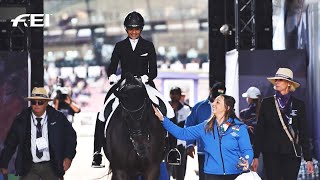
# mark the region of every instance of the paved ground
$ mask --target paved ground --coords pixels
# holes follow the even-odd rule
[[[111,175],[108,175],[108,165],[109,167],[108,161],[104,158],[104,163],[107,168],[91,168],[92,155],[93,151],[93,138],[96,113],[81,112],[75,116],[75,121],[73,124],[78,136],[77,154],[73,161],[71,168],[67,172],[65,176],[66,180],[111,180]],[[195,171],[198,167],[198,163],[196,157],[193,159],[188,156],[188,160],[186,173],[185,180],[198,180],[198,176],[195,173]],[[303,161],[301,166],[299,175],[298,180],[315,180],[315,179],[319,180],[319,170],[317,167],[316,173],[310,174],[312,175],[307,175],[305,171],[305,161]],[[315,164],[319,163],[316,160],[314,163]],[[315,166],[318,167],[318,165]]]
[[[78,137],[77,154],[73,161],[71,168],[67,172],[65,176],[65,180],[107,180],[111,179],[111,175],[108,175],[108,162],[105,157],[103,161],[106,166],[105,168],[91,168],[92,155],[93,149],[93,140],[94,126],[91,124],[85,125],[75,122],[74,127],[77,132]],[[189,157],[187,166],[187,170],[185,180],[197,180],[198,176],[195,173],[195,168],[196,170],[198,165],[197,163],[197,159],[193,159]]]

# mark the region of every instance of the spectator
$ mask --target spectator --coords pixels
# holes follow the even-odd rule
[[[293,72],[288,68],[279,68],[274,77],[268,77],[267,79],[274,85],[275,95],[270,97],[264,98],[261,104],[258,121],[255,134],[254,149],[254,159],[252,165],[252,169],[256,172],[259,165],[258,157],[262,151],[263,157],[263,164],[266,171],[267,179],[272,180],[292,180],[297,178],[301,162],[302,153],[304,158],[307,162],[307,172],[309,173],[313,172],[312,156],[311,155],[307,134],[307,128],[304,102],[294,97],[292,93],[301,85],[293,79]]]
[[[61,87],[57,90],[56,91],[56,95],[53,101],[54,107],[55,109],[60,111],[66,116],[70,123],[73,123],[74,119],[74,115],[75,113],[79,113],[81,110],[80,106],[78,105],[74,102],[69,94],[69,91],[67,87]]]
[[[247,104],[248,102],[248,107],[240,111],[240,118],[248,127],[250,139],[252,144],[253,144],[254,133],[254,129],[257,123],[257,119],[261,102],[260,97],[261,93],[259,89],[255,87],[250,87],[246,92],[242,94],[242,97],[246,98]]]
[[[12,125],[5,141],[5,145],[0,155],[0,173],[7,174],[8,163],[18,147],[17,153],[17,157],[15,161],[16,169],[16,173],[20,176],[22,180],[59,179],[63,179],[63,176],[70,167],[73,159],[76,153],[76,133],[64,115],[50,106],[48,106],[48,101],[51,101],[46,90],[42,87],[35,87],[32,91],[31,96],[25,99],[31,101],[31,107],[26,108],[17,116]]]
[[[254,133],[255,129],[258,119],[259,114],[259,110],[261,103],[261,93],[259,89],[255,87],[249,87],[246,92],[242,94],[242,97],[246,98],[247,104],[248,102],[248,107],[240,111],[240,118],[248,127],[248,131],[251,143],[252,145],[254,142]],[[265,173],[262,165],[260,165],[258,170],[257,170],[260,177],[264,177],[265,175]],[[259,164],[263,163],[263,159],[261,154],[259,158]]]

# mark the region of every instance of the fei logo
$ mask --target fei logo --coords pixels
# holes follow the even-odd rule
[[[17,27],[17,26],[19,22],[23,22],[25,27],[28,27],[28,24],[25,22],[28,21],[30,22],[30,27],[49,27],[50,25],[50,15],[52,14],[22,14],[16,17],[16,18],[11,20],[12,24],[12,27]]]

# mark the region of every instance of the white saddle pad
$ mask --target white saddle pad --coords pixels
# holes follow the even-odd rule
[[[107,121],[106,122],[105,130],[106,130],[108,126],[108,124],[114,112],[118,106],[119,104],[119,99],[113,94],[112,93],[108,99],[107,99],[99,113],[98,118],[98,119],[103,122]],[[175,115],[173,108],[171,106],[168,101],[164,100],[163,96],[161,95],[159,91],[149,85],[145,85],[148,95],[151,101],[156,104],[159,105],[159,98],[165,105],[167,111],[166,116],[168,118],[173,118]],[[112,108],[111,112],[107,118],[108,119],[105,119],[104,114],[104,112],[107,107],[110,108],[108,107],[112,106]],[[111,102],[114,98],[115,100],[111,105]],[[107,131],[103,131],[105,132]]]

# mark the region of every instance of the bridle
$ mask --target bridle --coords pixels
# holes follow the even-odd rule
[[[141,153],[138,147],[140,146],[138,145],[143,145],[148,146],[150,141],[150,133],[148,129],[146,128],[133,129],[128,126],[129,137],[132,144],[137,155],[141,157],[144,157],[144,154]],[[143,103],[142,105],[134,109],[131,109],[127,107],[120,101],[120,104],[126,114],[128,114],[131,120],[136,121],[140,121],[145,113],[147,108],[147,104],[151,103],[150,102],[150,98],[149,100],[148,95],[145,96],[148,96],[144,98]],[[143,144],[136,142],[135,138],[133,138],[138,136],[147,136],[147,142]],[[121,91],[126,85],[122,86],[119,91]],[[137,117],[137,113],[139,117],[135,118],[134,113]],[[144,88],[138,85],[136,85],[142,88]]]
[[[121,107],[127,112],[132,120],[138,120],[138,121],[142,119],[144,112],[146,108],[145,107],[148,102],[149,102],[149,98],[147,97],[145,97],[142,105],[139,107],[135,109],[131,109],[126,107],[125,106],[120,100],[120,103]],[[141,111],[142,109],[141,116],[137,119],[135,119],[132,114]],[[129,85],[125,85],[120,88],[119,92],[121,92],[121,90],[125,87]],[[139,88],[143,88],[142,86],[138,85],[132,85],[137,87]],[[148,96],[147,93],[146,96]]]
[[[136,109],[130,110],[130,109],[125,107],[123,104],[123,103],[120,102],[120,103],[124,110],[130,113],[137,112],[139,111],[145,106],[148,99],[146,98],[144,98],[144,102],[141,106]]]
[[[137,155],[141,157],[144,157],[144,154],[141,153],[138,147],[140,145],[148,146],[150,141],[150,133],[149,129],[145,128],[133,129],[129,127],[128,126],[129,136],[130,140],[132,144]],[[140,121],[145,113],[146,107],[148,106],[145,106],[149,103],[149,99],[147,98],[146,97],[142,106],[134,110],[130,110],[126,108],[122,105],[122,106],[124,109],[129,115],[132,120],[136,121]],[[145,143],[141,144],[137,142],[136,141],[134,137],[138,137],[136,136],[146,136],[147,140]],[[134,119],[132,113],[137,113],[137,112],[141,113],[140,117],[136,119]]]

